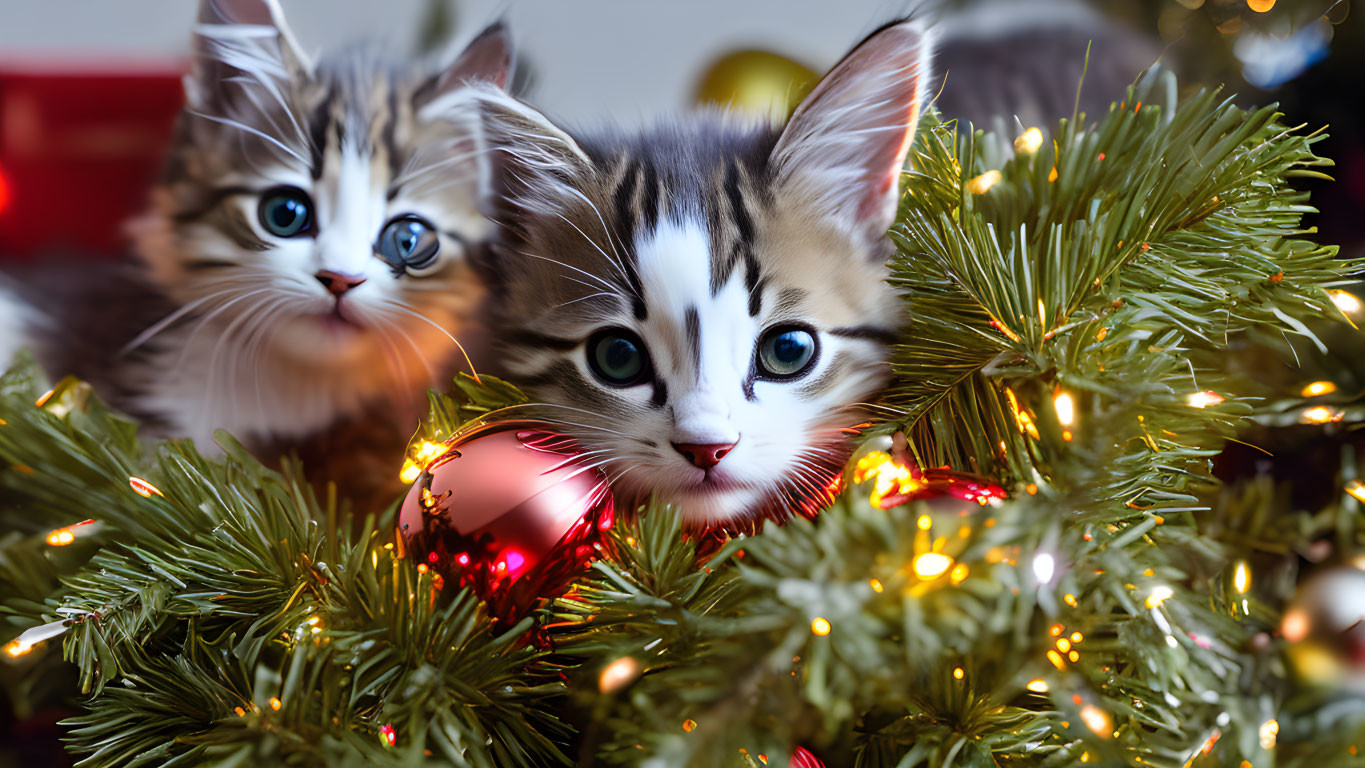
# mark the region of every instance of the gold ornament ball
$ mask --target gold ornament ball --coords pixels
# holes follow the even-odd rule
[[[701,104],[717,104],[753,114],[787,116],[814,86],[819,76],[808,67],[779,54],[757,49],[736,51],[722,56],[705,69],[696,88],[696,103]]]
[[[1329,569],[1313,576],[1303,583],[1282,619],[1281,634],[1288,643],[1286,653],[1295,670],[1302,679],[1312,684],[1357,693],[1365,693],[1365,570],[1347,566]]]

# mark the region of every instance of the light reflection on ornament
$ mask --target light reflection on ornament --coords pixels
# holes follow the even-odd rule
[[[811,630],[814,635],[822,637],[827,636],[831,633],[832,629],[831,623],[823,617],[817,617],[811,621]]]
[[[396,745],[396,730],[392,724],[386,724],[379,729],[379,737],[381,742],[391,747]]]
[[[423,440],[417,451],[410,457],[405,459],[400,472],[400,480],[406,484],[414,482],[432,461],[438,458],[446,452],[447,446],[443,443],[439,443]]]
[[[1248,563],[1244,560],[1240,560],[1235,564],[1233,580],[1234,588],[1239,594],[1244,594],[1249,590],[1251,579],[1251,573]]]

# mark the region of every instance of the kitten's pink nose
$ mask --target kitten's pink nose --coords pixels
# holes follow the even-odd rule
[[[338,297],[365,282],[366,278],[329,270],[321,270],[315,274],[316,279],[334,296]]]
[[[737,442],[714,444],[696,444],[672,443],[673,447],[693,465],[702,469],[708,469],[715,466],[736,446]]]

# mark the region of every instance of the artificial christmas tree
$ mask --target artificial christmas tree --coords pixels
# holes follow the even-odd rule
[[[399,555],[392,510],[347,510],[334,498],[318,501],[295,466],[272,472],[222,436],[226,457],[208,461],[184,442],[150,446],[70,380],[46,395],[25,365],[0,381],[0,511],[14,532],[0,542],[0,568],[16,670],[53,668],[57,645],[79,671],[83,713],[69,721],[69,748],[88,765],[191,764],[740,765],[824,762],[827,766],[1353,765],[1365,729],[1365,701],[1347,688],[1298,678],[1287,663],[1298,629],[1287,628],[1303,553],[1348,564],[1361,545],[1354,470],[1324,478],[1327,502],[1305,513],[1288,507],[1266,474],[1219,487],[1212,458],[1252,420],[1286,412],[1340,426],[1346,409],[1313,403],[1328,387],[1281,390],[1246,373],[1243,359],[1292,360],[1298,348],[1320,347],[1352,297],[1341,290],[1352,269],[1299,224],[1308,202],[1290,183],[1329,164],[1311,152],[1316,136],[1285,127],[1272,107],[1248,113],[1207,92],[1176,106],[1172,79],[1150,74],[1096,122],[1082,116],[1006,138],[939,123],[920,130],[897,224],[894,280],[905,292],[904,331],[895,349],[896,383],[880,405],[829,509],[727,540],[686,535],[663,499],[617,517],[595,562],[565,591],[544,593],[540,611],[510,626],[492,621],[473,593]],[[435,405],[406,467],[417,479],[462,421],[519,400],[511,387],[468,379]],[[87,519],[97,522],[54,547],[47,534]]]

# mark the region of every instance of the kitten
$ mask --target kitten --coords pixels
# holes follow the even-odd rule
[[[202,451],[212,446],[212,430],[223,427],[250,446],[290,444],[347,418],[377,418],[404,434],[414,429],[421,393],[461,362],[454,338],[470,324],[484,292],[470,267],[470,251],[491,229],[476,205],[487,186],[486,164],[472,138],[478,124],[454,97],[473,80],[499,89],[509,77],[509,42],[500,26],[484,31],[451,65],[433,74],[391,65],[370,49],[346,51],[314,63],[299,49],[275,0],[202,0],[194,33],[194,67],[185,80],[186,102],[149,212],[130,227],[142,273],[63,275],[54,287],[34,281],[0,304],[0,315],[22,313],[28,333],[0,339],[0,353],[29,342],[52,375],[75,373],[94,382],[97,392],[162,435],[193,438]],[[394,414],[407,406],[410,419]]]
[[[692,525],[743,526],[748,520],[822,502],[850,450],[848,428],[859,421],[856,408],[889,380],[888,348],[902,310],[887,277],[892,244],[886,234],[896,212],[900,175],[930,81],[928,33],[914,22],[898,22],[870,35],[828,73],[783,127],[745,125],[721,113],[705,113],[637,134],[579,135],[557,126],[536,110],[488,88],[476,90],[499,181],[493,216],[504,228],[492,251],[494,322],[503,369],[613,476],[619,493],[638,498],[654,493],[676,505]]]

